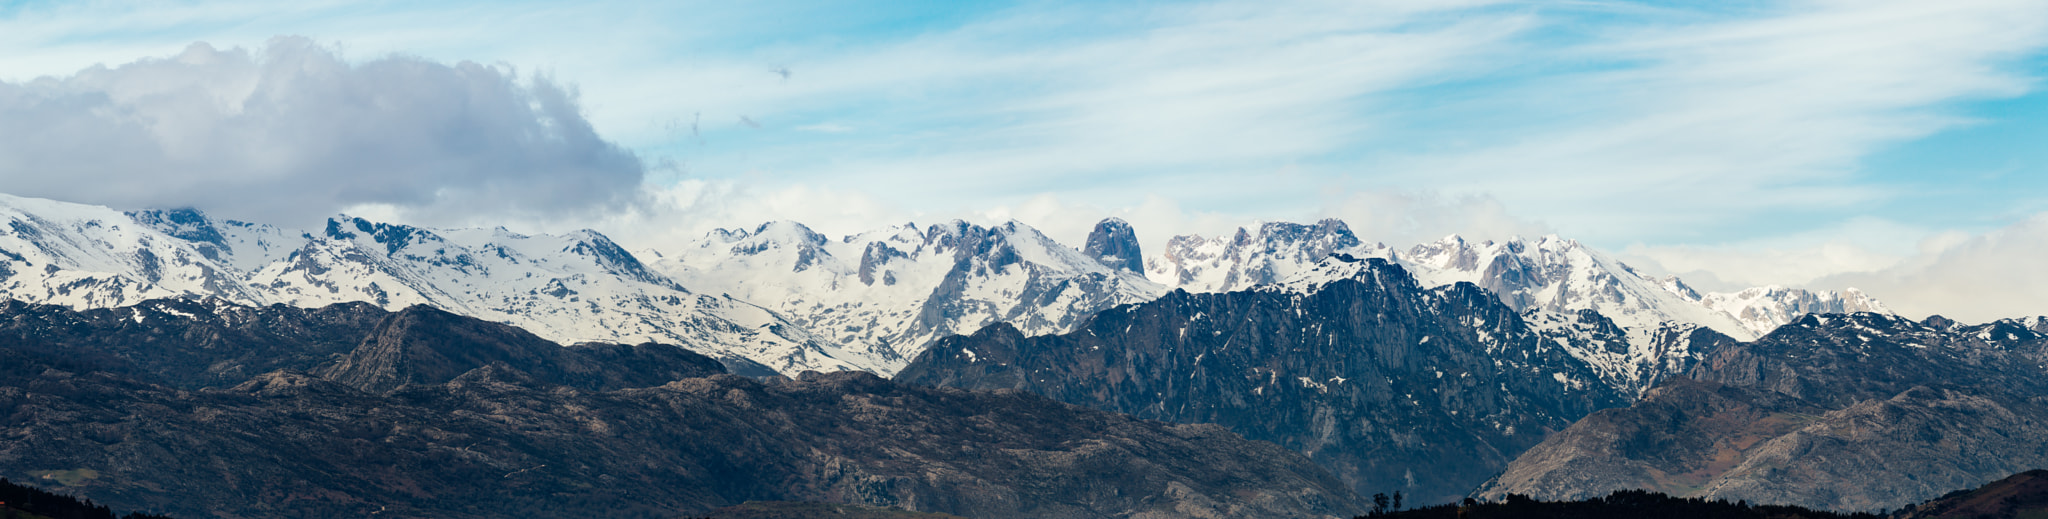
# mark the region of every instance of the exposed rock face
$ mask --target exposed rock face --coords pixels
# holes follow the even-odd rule
[[[1083,252],[1087,256],[1094,258],[1111,268],[1141,273],[1145,272],[1142,253],[1134,231],[1128,223],[1118,218],[1108,218],[1098,223],[1088,236]]]
[[[1645,489],[1678,496],[1696,496],[1767,441],[1801,428],[1828,410],[1783,394],[1677,378],[1652,390],[1630,408],[1601,410],[1588,416],[1524,454],[1486,486],[1480,496],[1497,500],[1509,492],[1556,500],[1576,500],[1603,496],[1617,489]]]
[[[937,342],[896,377],[902,382],[981,389],[1021,389],[1075,404],[1182,423],[1216,423],[1253,439],[1271,441],[1306,454],[1363,493],[1403,491],[1419,504],[1457,499],[1548,434],[1597,409],[1623,405],[1626,399],[1558,344],[1537,334],[1493,295],[1469,283],[1424,290],[1400,267],[1382,260],[1345,258],[1328,261],[1316,268],[1349,270],[1318,282],[1220,294],[1173,292],[1155,301],[1107,310],[1068,334],[1030,337],[1002,325]]]
[[[381,315],[355,331],[355,348],[304,371],[301,360],[265,361],[250,353],[267,350],[221,333],[212,345],[242,345],[221,355],[251,364],[287,366],[231,386],[187,391],[162,384],[162,376],[210,355],[179,336],[130,331],[128,337],[183,355],[138,357],[143,348],[102,350],[59,328],[20,324],[0,347],[0,477],[23,479],[46,469],[82,475],[69,490],[121,508],[159,510],[185,517],[330,517],[384,515],[407,517],[683,517],[750,500],[821,501],[981,517],[1315,517],[1348,516],[1359,511],[1356,495],[1304,457],[1212,426],[1164,424],[1065,405],[1031,394],[906,387],[865,373],[809,374],[799,381],[760,381],[729,375],[671,379],[720,367],[714,360],[670,346],[579,345],[550,354],[516,329],[423,308]],[[69,323],[89,330],[106,315],[54,316],[51,307],[31,307],[45,314],[15,313],[13,323]],[[308,323],[361,308],[299,317]],[[337,336],[344,326],[301,326]],[[238,315],[251,309],[222,309],[210,315]],[[204,324],[162,330],[211,330]],[[47,330],[62,343],[39,342]],[[335,373],[345,384],[310,373]]]
[[[1521,456],[1479,493],[1494,498],[1511,492],[1547,498],[1581,498],[1629,488],[1648,488],[1682,495],[1838,509],[1869,510],[1895,508],[2048,464],[2048,402],[2039,396],[2048,390],[2048,372],[2042,361],[2048,338],[2031,328],[2039,320],[2009,320],[1967,327],[1936,317],[1920,323],[1880,313],[1806,316],[1754,342],[1723,344],[1704,356],[1684,377],[1668,380],[1630,408],[1595,413]]]

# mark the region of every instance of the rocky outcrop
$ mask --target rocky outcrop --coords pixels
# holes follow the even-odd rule
[[[1379,259],[1334,258],[1317,268],[1350,269],[1330,282],[1309,286],[1276,285],[1257,290],[1217,294],[1171,293],[1152,302],[1110,308],[1067,334],[1030,337],[1001,324],[938,341],[896,376],[901,382],[963,388],[1025,390],[1074,404],[1181,423],[1215,423],[1253,439],[1270,441],[1308,455],[1362,493],[1402,491],[1420,505],[1458,499],[1530,446],[1593,410],[1623,405],[1626,399],[1558,344],[1538,335],[1492,295],[1469,283],[1424,290],[1401,267]]]
[[[1098,223],[1088,236],[1083,251],[1084,255],[1096,259],[1109,268],[1141,273],[1145,272],[1142,253],[1134,231],[1128,223],[1118,218],[1108,218]]]
[[[194,363],[132,360],[77,342],[64,352],[26,332],[0,344],[0,477],[24,479],[43,474],[66,474],[66,490],[119,508],[155,510],[185,517],[661,517],[692,516],[748,501],[813,501],[981,517],[1331,517],[1358,513],[1356,494],[1303,456],[1208,425],[1174,425],[1070,406],[1027,393],[919,388],[855,372],[760,380],[722,374],[700,377],[682,368],[716,369],[717,361],[670,346],[579,345],[551,355],[511,328],[426,309],[408,309],[356,329],[355,349],[309,370],[281,369],[253,376],[238,384],[189,390],[165,385],[157,374]],[[134,332],[129,337],[181,352],[182,338]],[[92,322],[46,314],[42,322]],[[254,363],[261,355],[230,355]]]
[[[1808,315],[1756,341],[1718,345],[1680,378],[1669,379],[1629,408],[1597,412],[1521,456],[1478,493],[1489,498],[1512,493],[1559,499],[1591,497],[1622,489],[1645,488],[1679,495],[1846,510],[1892,509],[2048,464],[2048,402],[2039,397],[2048,386],[2042,355],[2048,340],[2027,321],[2009,320],[1968,327],[1934,317],[1920,323],[1881,313]]]

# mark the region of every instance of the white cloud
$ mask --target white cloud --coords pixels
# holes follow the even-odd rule
[[[669,187],[648,187],[644,203],[594,217],[513,222],[516,227],[541,232],[558,232],[582,228],[594,228],[634,249],[662,249],[693,241],[716,229],[751,229],[762,223],[781,220],[796,221],[828,236],[837,237],[918,220],[923,215],[885,204],[862,192],[825,189],[803,185],[769,186],[730,180],[685,179]]]
[[[1904,260],[1896,266],[1876,272],[1842,274],[1816,280],[1811,285],[1822,288],[1860,287],[1901,313],[1916,318],[1936,313],[1965,322],[1984,322],[2000,318],[2048,315],[2048,269],[2042,269],[2042,258],[2048,258],[2048,213],[2042,213],[1994,232],[1966,237],[1954,232],[1934,235],[1921,242],[1922,252]]]
[[[581,115],[575,92],[542,76],[521,77],[509,69],[466,62],[448,65],[399,55],[350,64],[328,49],[299,38],[278,38],[259,49],[219,49],[196,43],[174,57],[145,59],[113,67],[95,66],[71,75],[0,84],[0,181],[9,193],[131,208],[193,205],[228,217],[304,225],[347,207],[381,203],[425,224],[468,224],[503,218],[590,214],[636,203],[644,171],[637,156],[602,139]]]
[[[1342,219],[1363,240],[1381,242],[1398,248],[1439,239],[1454,233],[1470,240],[1502,240],[1517,236],[1532,238],[1554,233],[1548,225],[1510,215],[1501,203],[1491,197],[1477,195],[1449,196],[1433,193],[1413,193],[1382,190],[1349,193],[1326,206],[1322,212],[1324,216]]]
[[[1694,287],[1714,291],[1731,291],[1762,285],[1798,286],[1826,276],[1856,272],[1874,272],[1893,267],[1921,252],[1914,244],[1947,236],[1932,229],[1871,217],[1855,218],[1817,229],[1719,244],[1647,245],[1638,242],[1620,250],[1618,256],[1631,265],[1652,273],[1678,275]]]

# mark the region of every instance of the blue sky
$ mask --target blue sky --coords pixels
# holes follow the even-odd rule
[[[1555,232],[1619,254],[1634,264],[1718,285],[1837,283],[1842,276],[1929,265],[1960,243],[2021,239],[2019,229],[2048,210],[2048,0],[1663,2],[1485,1],[1184,2],[177,2],[5,3],[0,9],[0,79],[18,84],[181,54],[196,41],[220,50],[244,49],[258,62],[277,36],[298,36],[352,64],[393,56],[444,64],[474,60],[511,77],[565,86],[596,135],[642,160],[640,195],[657,202],[624,213],[522,214],[432,210],[433,194],[341,208],[444,225],[527,217],[530,226],[589,225],[653,247],[713,228],[795,218],[834,235],[909,220],[1017,218],[1073,242],[1099,217],[1132,219],[1148,244],[1182,233],[1218,234],[1253,221],[1343,217],[1366,238],[1403,246],[1455,232],[1484,239]]]

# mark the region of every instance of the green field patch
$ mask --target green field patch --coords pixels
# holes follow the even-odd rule
[[[79,468],[67,470],[49,470],[31,471],[27,473],[37,479],[48,481],[54,481],[65,486],[75,486],[99,477],[100,473],[95,470],[87,468]]]

